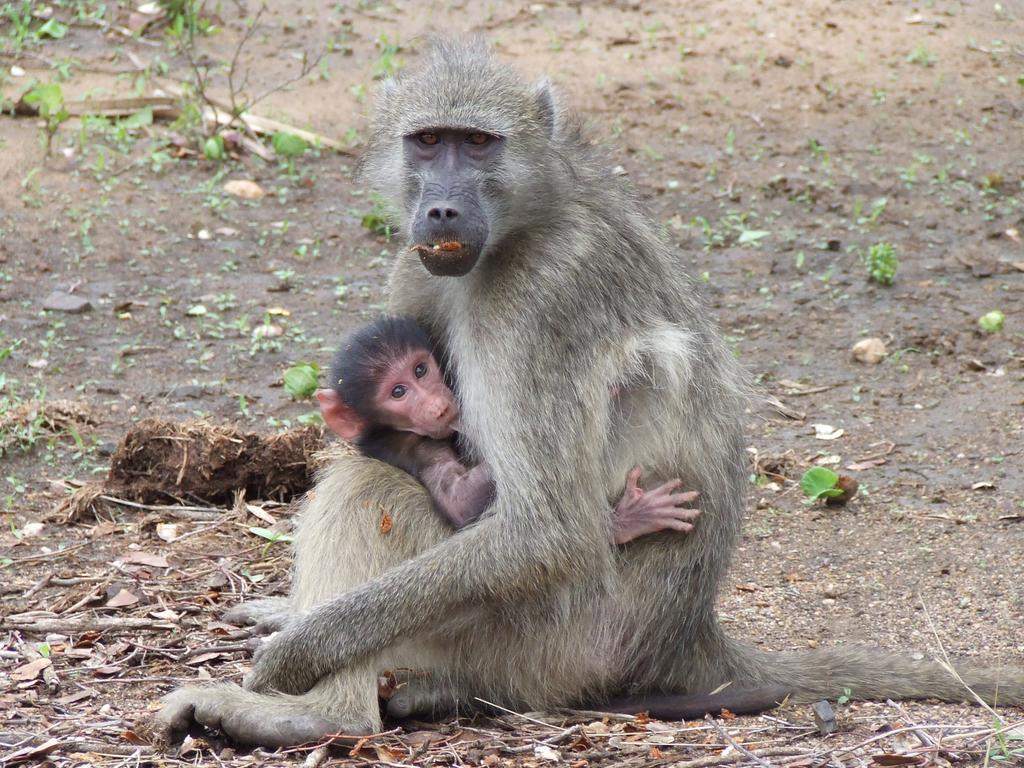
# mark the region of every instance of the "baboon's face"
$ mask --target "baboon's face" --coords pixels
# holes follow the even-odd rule
[[[464,276],[473,269],[487,243],[490,232],[487,211],[482,200],[483,181],[496,170],[503,149],[504,139],[491,133],[458,129],[438,129],[417,132],[404,137],[404,152],[406,165],[419,181],[419,198],[412,201],[409,229],[413,246],[419,253],[422,262],[431,275]]]

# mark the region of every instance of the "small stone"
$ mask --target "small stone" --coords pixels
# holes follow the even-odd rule
[[[173,387],[160,394],[172,399],[176,400],[189,399],[201,399],[210,393],[205,385],[187,384]]]
[[[820,735],[826,735],[838,731],[838,725],[835,713],[828,701],[822,700],[812,706],[812,713]]]
[[[243,180],[230,180],[223,185],[224,192],[231,195],[245,199],[260,199],[267,193],[254,181],[241,179]]]
[[[83,297],[59,291],[54,291],[47,297],[43,303],[43,310],[64,312],[74,314],[79,314],[92,310],[92,303],[87,299]]]
[[[851,351],[854,360],[866,364],[875,365],[881,362],[885,357],[887,353],[886,345],[882,339],[872,337],[860,340],[853,346]]]

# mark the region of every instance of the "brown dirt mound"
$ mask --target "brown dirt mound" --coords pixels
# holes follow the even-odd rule
[[[321,427],[305,427],[269,435],[242,432],[232,427],[199,422],[177,423],[149,417],[128,431],[113,455],[105,488],[107,493],[143,503],[163,503],[168,501],[197,500],[215,504],[230,504],[236,491],[244,490],[247,498],[285,501],[306,491],[312,484],[315,467],[314,454],[326,447]]]

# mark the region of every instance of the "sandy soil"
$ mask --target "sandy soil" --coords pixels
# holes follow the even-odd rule
[[[773,649],[859,642],[1022,665],[1024,654],[1024,92],[1024,5],[960,3],[711,2],[317,4],[274,2],[237,59],[255,93],[284,81],[299,68],[301,52],[332,49],[308,77],[268,96],[254,111],[343,141],[353,152],[312,151],[298,161],[295,176],[248,153],[226,164],[175,154],[167,121],[119,137],[73,119],[59,129],[51,158],[43,158],[38,120],[0,116],[0,427],[5,440],[37,435],[33,446],[11,445],[3,459],[4,531],[0,535],[0,615],[47,610],[70,627],[82,616],[153,618],[164,627],[95,633],[57,632],[49,638],[60,690],[11,677],[24,664],[17,631],[0,634],[0,732],[36,733],[59,740],[49,760],[71,765],[75,743],[88,739],[130,756],[131,732],[155,699],[182,679],[239,679],[249,656],[239,649],[179,659],[186,649],[237,642],[216,619],[217,609],[245,594],[286,590],[288,551],[247,531],[263,522],[242,510],[211,522],[111,506],[70,523],[50,518],[70,479],[89,481],[105,471],[114,442],[142,417],[213,420],[264,432],[295,423],[312,405],[291,400],[281,387],[282,372],[298,360],[326,363],[339,334],[380,310],[389,260],[398,246],[360,225],[375,205],[351,178],[375,77],[383,69],[415,62],[429,31],[482,33],[529,77],[548,76],[585,118],[589,134],[635,184],[686,268],[707,277],[706,298],[750,373],[791,415],[768,408],[750,414],[751,512],[720,609],[730,630]],[[110,2],[104,24],[70,23],[66,37],[17,48],[5,37],[3,94],[15,102],[33,79],[52,80],[56,64],[73,59],[65,99],[145,95],[190,77],[189,63],[156,26],[138,41],[109,28],[128,24],[128,10]],[[918,704],[851,704],[839,708],[840,734],[823,740],[773,719],[743,718],[725,724],[748,743],[784,743],[808,755],[862,742],[889,728],[925,722],[968,763],[981,760],[987,735],[956,741],[954,725],[990,729],[994,716],[976,707]],[[875,457],[885,462],[856,471],[862,494],[844,509],[807,505],[794,481],[814,462],[840,468]],[[716,730],[670,743],[579,752],[593,764],[667,764],[715,753]],[[417,762],[527,762],[457,724],[444,724],[447,746],[423,753]],[[239,4],[225,3],[216,21],[223,31],[196,40],[197,57],[225,61],[245,28]],[[891,288],[868,282],[861,256],[879,241],[895,245],[900,269]],[[831,753],[832,764],[867,764],[865,755],[921,749],[920,740],[897,735],[849,754]],[[89,298],[93,310],[79,315],[43,310],[44,300],[55,289]],[[851,346],[866,336],[885,339],[889,357],[874,367],[851,360]],[[49,431],[31,415],[68,400],[80,416]],[[270,194],[246,202],[222,193],[224,180],[254,179]],[[994,309],[1006,315],[1002,332],[983,333],[976,319]],[[793,727],[811,724],[810,709],[792,706],[779,715]],[[816,439],[815,423],[845,430],[837,440]],[[125,607],[105,607],[123,589],[139,599]],[[161,523],[177,524],[176,541],[159,538]],[[57,3],[56,17],[72,22],[71,3]],[[218,74],[210,93],[226,99],[227,87]],[[958,757],[923,749],[936,765]],[[1005,709],[1006,723],[1021,722],[1024,712]],[[371,750],[351,760],[388,760]],[[269,323],[282,335],[253,335]]]

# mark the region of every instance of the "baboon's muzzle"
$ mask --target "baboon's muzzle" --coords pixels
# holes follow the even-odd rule
[[[443,198],[425,198],[421,201],[411,232],[413,243],[411,249],[417,251],[424,266],[431,274],[439,276],[464,276],[474,268],[487,240],[489,229],[485,214],[477,199],[476,190],[463,187],[450,188]]]

